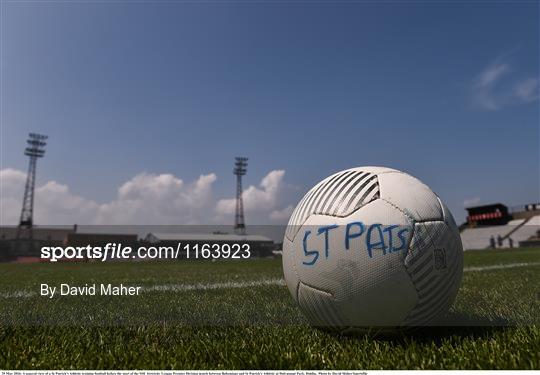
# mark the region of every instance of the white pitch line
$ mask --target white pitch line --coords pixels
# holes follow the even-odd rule
[[[539,266],[540,262],[531,262],[527,263],[523,262],[524,263],[517,263],[501,264],[488,266],[478,267],[470,267],[464,268],[464,272],[476,272],[494,270],[502,269],[515,268],[531,266]]]
[[[29,291],[25,291],[24,290],[20,291],[17,291],[4,293],[0,293],[0,298],[29,298],[35,296],[37,293]]]
[[[209,284],[197,283],[199,284],[171,284],[151,286],[142,288],[142,291],[168,291],[179,292],[197,290],[231,289],[275,285],[285,285],[284,279],[264,279],[262,280],[258,280],[238,282],[228,282]]]
[[[283,279],[273,278],[275,279],[267,279],[247,281],[238,281],[207,284],[202,283],[192,284],[171,284],[148,286],[142,286],[142,292],[180,292],[202,290],[233,289],[238,288],[244,288],[264,286],[285,286],[285,283]],[[464,272],[478,272],[503,269],[515,268],[533,266],[540,266],[540,262],[530,262],[528,263],[516,263],[502,264],[480,267],[468,267],[464,268]],[[21,290],[12,292],[0,293],[0,298],[28,298],[36,296],[36,292]]]

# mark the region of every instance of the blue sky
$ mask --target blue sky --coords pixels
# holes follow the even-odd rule
[[[25,171],[27,162],[22,152],[28,131],[42,132],[51,136],[46,157],[39,162],[38,180],[41,185],[51,181],[68,188],[71,196],[100,204],[115,201],[119,187],[144,172],[148,175],[170,174],[189,184],[202,175],[216,174],[211,191],[216,200],[233,197],[233,156],[244,155],[250,158],[246,185],[254,185],[254,198],[261,180],[272,171],[283,171],[279,200],[268,204],[269,210],[279,210],[295,204],[304,192],[321,179],[338,170],[361,165],[382,165],[404,170],[423,180],[446,201],[460,222],[465,216],[464,203],[489,203],[497,201],[513,205],[539,200],[538,2],[465,3],[425,2],[215,2],[2,2],[2,111],[1,168]]]

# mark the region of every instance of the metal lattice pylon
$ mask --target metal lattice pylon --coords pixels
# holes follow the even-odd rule
[[[29,165],[25,188],[21,213],[17,235],[17,239],[25,239],[32,240],[33,214],[35,183],[37,159],[44,156],[45,150],[46,140],[49,136],[34,133],[30,133],[27,141],[28,145],[24,152],[29,158]]]
[[[236,234],[245,235],[246,231],[244,214],[242,192],[243,194],[242,183],[242,176],[246,174],[247,170],[247,162],[248,158],[242,157],[235,157],[235,167],[232,173],[237,176],[236,197],[235,224],[234,229]]]

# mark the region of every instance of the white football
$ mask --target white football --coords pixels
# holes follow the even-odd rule
[[[419,180],[403,172],[383,167],[360,167],[341,171],[321,181],[306,194],[294,210],[285,233],[283,248],[283,268],[288,289],[311,324],[315,326],[339,327],[344,330],[380,327],[390,330],[402,327],[427,325],[449,309],[458,291],[463,271],[463,252],[459,231],[449,210],[434,192]]]

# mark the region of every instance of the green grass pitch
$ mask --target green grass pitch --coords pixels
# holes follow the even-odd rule
[[[467,326],[432,327],[388,337],[365,334],[344,336],[309,327],[282,282],[281,259],[265,259],[240,262],[112,263],[0,264],[0,369],[397,369],[540,369],[540,249],[465,252],[465,274],[461,288],[450,314],[468,322]],[[51,284],[120,283],[145,286],[147,290],[137,297],[121,296],[61,297],[50,300],[38,295],[41,281]]]

